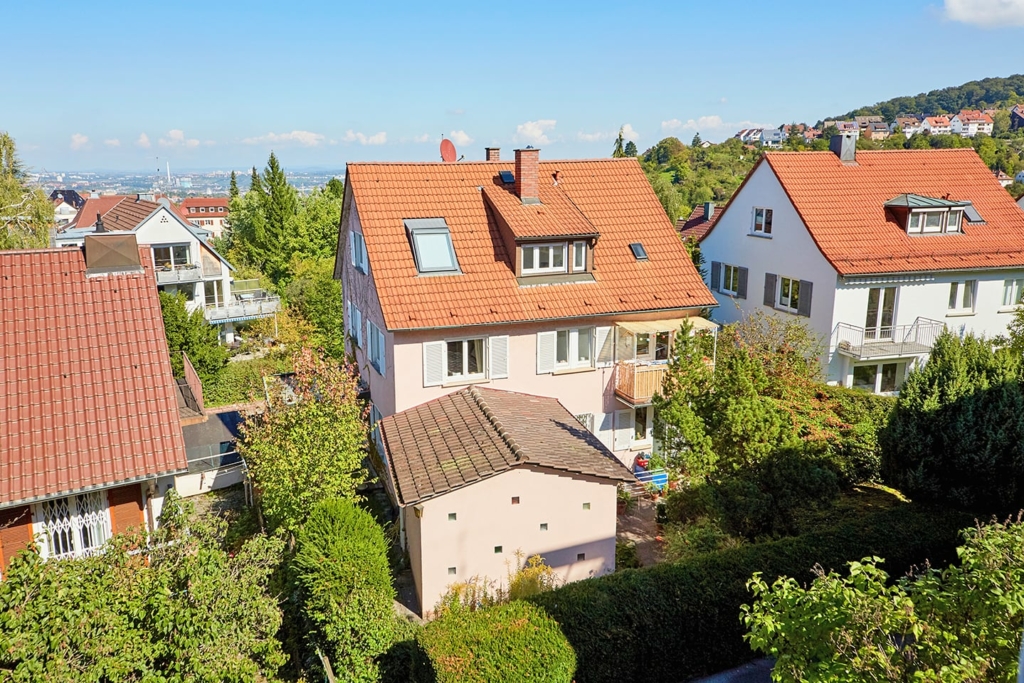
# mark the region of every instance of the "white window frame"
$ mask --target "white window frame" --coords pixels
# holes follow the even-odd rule
[[[386,376],[386,351],[385,347],[386,341],[383,332],[371,321],[367,320],[367,336],[368,358],[371,364],[374,368],[382,377]]]
[[[950,283],[950,294],[948,302],[947,315],[965,315],[975,313],[977,302],[977,279],[972,280],[954,281]],[[970,306],[965,306],[964,304],[969,295],[970,301]]]
[[[158,249],[169,249],[169,264],[172,270],[193,265],[192,262],[192,251],[191,244],[187,242],[179,242],[177,243],[168,243],[156,244],[152,246],[154,267],[163,267],[158,264],[156,253]],[[175,257],[175,248],[185,247],[186,255],[184,262],[178,262]]]
[[[649,404],[645,405],[637,406],[631,411],[632,417],[632,428],[630,434],[630,447],[633,449],[649,447],[653,445],[653,406]],[[645,409],[646,413],[645,439],[636,439],[636,425],[637,427],[636,417],[637,409]]]
[[[931,235],[947,233],[960,233],[964,214],[963,210],[959,208],[944,209],[913,210],[909,212],[906,229],[908,234],[917,235]],[[939,216],[939,225],[928,228],[926,219],[929,215]]]
[[[796,314],[799,309],[799,298],[800,278],[792,278],[780,275],[778,278],[778,291],[776,299],[776,306],[778,309]],[[790,285],[789,290],[789,295],[784,298],[785,284],[788,281]],[[793,285],[795,284],[797,290],[796,297],[796,305],[793,305]]]
[[[1018,278],[1004,280],[1003,287],[1003,296],[1002,307],[1006,309],[1015,309],[1021,302],[1022,294],[1024,294],[1024,278]]]
[[[567,242],[557,242],[555,243],[529,244],[520,246],[522,260],[521,275],[552,274],[564,273],[568,271]],[[549,267],[543,267],[539,266],[541,249],[549,249]],[[529,249],[533,253],[534,267],[526,268],[526,254]],[[562,266],[554,266],[555,254],[561,251]]]
[[[572,254],[573,260],[572,267],[574,272],[586,272],[587,256],[587,246],[585,241],[576,241],[572,243]]]
[[[362,322],[363,318],[360,309],[349,301],[349,333],[357,348],[363,348]]]
[[[874,383],[871,393],[883,395],[893,395],[897,393],[907,373],[907,363],[905,362],[889,360],[873,363],[859,363],[850,368],[850,388],[861,390],[861,387],[854,386],[854,374],[857,368],[866,367],[873,367],[875,371]],[[894,365],[895,369],[894,387],[890,390],[882,391],[883,366]]]
[[[353,230],[350,232],[351,240],[351,248],[352,264],[356,269],[365,274],[368,273],[368,258],[364,236],[358,231]]]
[[[722,263],[721,270],[721,275],[720,290],[724,293],[733,296],[738,296],[740,267],[729,264]],[[734,287],[730,287],[729,284],[734,284]],[[732,278],[732,283],[729,282]]]
[[[489,358],[488,349],[488,340],[487,336],[479,337],[475,336],[445,340],[443,359],[444,383],[447,384],[463,382],[468,382],[487,379]],[[463,364],[462,371],[454,374],[450,373],[448,350],[448,344],[462,344],[462,354]],[[481,356],[478,360],[481,371],[477,373],[468,373],[468,345],[470,341],[480,341]]]
[[[773,233],[773,209],[766,207],[754,207],[753,212],[751,230],[751,234],[767,237],[771,237]],[[761,225],[759,229],[758,222],[759,213],[761,218]]]
[[[588,368],[595,366],[595,349],[596,327],[582,327],[580,328],[569,328],[556,330],[554,349],[554,370]],[[590,338],[590,350],[588,359],[584,362],[578,358],[579,342],[579,336],[582,331],[586,331]],[[562,335],[566,338],[567,350],[567,361],[558,361],[558,349],[559,339]]]
[[[106,490],[102,490],[41,502],[32,507],[35,518],[34,531],[41,556],[47,559],[63,559],[87,556],[99,552],[113,534]]]

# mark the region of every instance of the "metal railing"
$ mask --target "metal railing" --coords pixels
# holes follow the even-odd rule
[[[203,273],[198,264],[182,264],[173,266],[158,266],[156,272],[157,282],[160,284],[166,284],[184,282],[194,282],[202,279]]]
[[[652,364],[619,361],[616,366],[615,377],[615,391],[617,395],[635,405],[650,403],[653,396],[660,391],[668,366],[667,362],[656,362]]]
[[[866,328],[838,322],[832,334],[831,347],[833,351],[859,359],[908,356],[925,354],[930,352],[937,338],[945,328],[945,323],[919,316],[912,324]]]
[[[237,450],[232,449],[225,452],[219,452],[220,446],[212,446],[186,448],[186,457],[188,464],[188,471],[192,473],[215,470],[235,465],[241,464],[242,460]]]
[[[204,314],[207,320],[214,323],[236,319],[259,317],[271,315],[280,309],[280,297],[275,295],[269,295],[261,290],[257,292],[233,292],[230,302],[204,303]]]

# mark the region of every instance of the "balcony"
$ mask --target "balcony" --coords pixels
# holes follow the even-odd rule
[[[170,284],[196,282],[202,279],[203,275],[202,271],[197,264],[183,264],[172,266],[168,265],[164,266],[157,266],[156,271],[156,275],[158,284]]]
[[[831,346],[834,351],[858,360],[864,360],[916,356],[930,353],[936,339],[945,328],[945,323],[920,317],[911,324],[895,326],[872,328],[857,327],[846,323],[838,323],[832,334]]]
[[[615,393],[618,398],[632,407],[649,404],[654,394],[659,392],[668,369],[668,364],[664,362],[646,363],[618,362],[615,371]]]
[[[270,295],[262,290],[248,290],[250,291],[233,292],[231,300],[227,302],[207,302],[204,307],[204,314],[208,322],[215,324],[221,324],[231,322],[237,322],[270,316],[277,312],[280,308],[280,296]]]

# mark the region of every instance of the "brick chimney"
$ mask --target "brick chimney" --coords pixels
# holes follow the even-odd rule
[[[500,161],[500,148],[494,147],[486,147],[485,150],[485,160],[489,162],[495,162]]]
[[[515,189],[523,204],[534,204],[539,203],[539,150],[528,146],[526,149],[515,149]]]

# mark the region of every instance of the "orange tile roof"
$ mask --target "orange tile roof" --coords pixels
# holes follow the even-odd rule
[[[844,164],[831,152],[766,153],[763,162],[770,165],[825,258],[843,275],[991,268],[1024,267],[1024,214],[973,149],[857,151],[855,164]],[[971,202],[985,222],[981,224],[963,223],[963,234],[908,235],[882,205],[902,193]]]
[[[727,205],[715,206],[710,220],[705,219],[705,204],[700,204],[695,207],[688,218],[684,219],[681,218],[677,220],[676,227],[683,239],[687,239],[692,238],[699,241],[707,234],[725,209]]]
[[[158,203],[145,200],[139,200],[129,197],[120,202],[103,216],[104,227],[108,230],[133,230],[152,213],[162,206]]]
[[[541,182],[539,189],[541,204],[523,204],[516,194],[512,184],[503,184],[499,182],[484,186],[483,193],[490,205],[507,225],[516,239],[567,236],[597,235],[599,231],[572,202],[560,188],[549,182]]]
[[[594,282],[535,287],[519,287],[496,218],[485,197],[500,191],[500,170],[514,171],[514,162],[418,163],[355,163],[347,165],[347,185],[354,198],[387,328],[394,330],[543,320],[646,311],[671,311],[716,305],[635,158],[574,161],[542,161],[538,166],[542,197],[552,201],[552,214],[562,216],[569,205],[549,199],[562,194],[600,234],[594,253]],[[419,278],[402,219],[443,217],[448,224],[462,274]],[[650,258],[637,262],[627,245],[642,242]],[[552,174],[559,171],[558,194],[554,193]]]
[[[104,215],[112,209],[126,197],[123,195],[109,195],[94,198],[90,197],[86,198],[85,203],[68,225],[69,228],[74,227],[86,228],[95,225],[96,214]]]
[[[0,252],[0,271],[4,284],[0,292],[0,413],[0,506],[68,493],[91,487],[106,486],[183,470],[187,467],[173,381],[149,247],[139,250],[146,271],[86,278],[83,249],[69,248]]]

